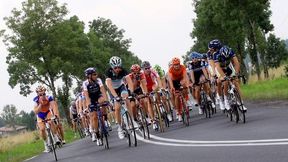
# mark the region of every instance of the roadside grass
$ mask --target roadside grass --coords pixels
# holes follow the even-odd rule
[[[43,140],[40,139],[38,133],[35,131],[31,132],[28,132],[24,134],[21,134],[13,136],[6,138],[0,138],[0,162],[18,162],[30,158],[43,152],[44,148]],[[65,139],[66,143],[68,143],[72,142],[77,139],[80,137],[74,138],[74,134],[72,130],[66,126],[65,127]]]
[[[269,78],[268,78],[269,80],[284,77],[285,75],[285,65],[281,65],[280,67],[276,68],[272,68],[268,70],[269,74]],[[253,83],[257,83],[258,81],[258,79],[257,74],[254,74],[250,76],[249,79],[248,83],[250,84]],[[263,80],[264,78],[264,72],[262,71],[260,75]]]
[[[246,85],[242,85],[241,89],[242,91],[244,100],[287,100],[288,98],[288,78],[286,77],[282,77],[280,78],[269,80],[259,81],[252,83],[250,83]]]

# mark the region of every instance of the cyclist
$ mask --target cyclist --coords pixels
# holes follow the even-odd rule
[[[134,96],[139,95],[146,95],[147,93],[147,89],[145,76],[140,67],[138,64],[133,64],[130,69],[132,71],[126,76],[126,80],[127,82],[130,95],[134,97]],[[130,105],[132,109],[134,121],[137,121],[137,117],[136,115],[137,113],[136,108],[136,104],[134,99],[131,99]],[[149,108],[148,102],[148,98],[146,98],[144,99],[144,103],[145,107],[147,104],[148,108],[148,111],[151,115],[150,111],[154,116],[153,111],[153,110],[151,111],[151,105]],[[136,126],[138,125],[137,123]]]
[[[172,65],[169,69],[169,83],[172,93],[175,93],[175,90],[180,90],[181,85],[184,89],[183,93],[186,100],[186,102],[189,98],[188,97],[188,88],[187,90],[189,83],[186,68],[184,65],[180,64],[180,59],[176,57],[172,59]],[[180,103],[179,98],[175,97],[176,112],[178,117],[178,121],[180,122],[182,121],[182,117],[180,107]]]
[[[43,122],[42,121],[46,119],[51,119],[52,117],[52,111],[51,113],[52,110],[55,116],[56,114],[57,118],[59,118],[59,114],[57,104],[52,96],[46,95],[46,89],[44,86],[40,85],[36,88],[36,90],[37,96],[33,98],[34,104],[34,111],[37,116],[37,125],[39,129],[39,133],[41,137],[44,141],[44,145],[45,149],[44,152],[50,152],[51,150],[50,145],[48,141],[46,132],[45,127],[45,123]],[[55,135],[51,138],[53,138],[56,145],[57,144],[61,142],[56,134],[56,131],[57,127],[54,122],[50,120],[48,122],[51,126],[52,133]]]
[[[215,54],[213,58],[214,60],[217,72],[221,80],[224,80],[226,76],[239,76],[240,68],[240,64],[233,50],[227,46],[223,46],[217,54]],[[228,110],[231,108],[227,99],[228,91],[228,81],[225,81],[223,82],[224,86],[223,90],[224,92],[224,100],[225,108]],[[241,97],[241,95],[239,81],[237,77],[234,83]],[[221,96],[223,95],[221,90],[219,89],[218,91]],[[246,112],[247,109],[244,105],[243,108]],[[222,82],[220,82],[220,84],[218,87],[222,88],[221,87]]]
[[[148,93],[150,93],[153,91],[159,90],[160,88],[163,92],[164,88],[162,82],[162,81],[159,74],[161,74],[164,75],[159,66],[158,71],[160,72],[158,73],[156,70],[152,69],[151,65],[149,61],[143,61],[141,65],[142,68],[144,72],[147,83]],[[167,117],[169,121],[172,121],[172,116],[171,116],[169,108],[167,103],[166,98],[163,94],[161,97],[161,99],[163,103],[167,113]],[[157,125],[155,121],[153,121],[153,128],[157,129]],[[160,96],[156,96],[158,97],[158,101],[160,100]],[[151,103],[149,100],[149,104],[151,107]]]
[[[70,109],[70,117],[72,121],[72,128],[74,132],[74,136],[76,139],[77,134],[76,136],[77,128],[76,130],[77,125],[76,121],[78,117],[76,102],[73,100],[72,102],[71,100],[69,111]]]
[[[84,95],[83,84],[81,87],[81,92],[79,92],[76,96],[76,104],[78,115],[81,119],[82,127],[83,125],[85,135],[86,137],[89,136],[89,127],[90,129],[90,134],[92,131],[91,125],[89,121],[90,121],[89,116],[88,117],[89,112],[88,107],[86,110],[86,100]]]
[[[208,74],[206,70],[206,62],[202,60],[204,59],[203,55],[197,52],[192,52],[190,55],[191,62],[189,62],[189,67],[192,83],[195,87],[194,96],[196,100],[195,107],[199,106],[200,100],[200,83],[209,80],[209,78]],[[209,82],[208,82],[204,84],[204,89],[207,95],[208,102],[209,101],[211,101],[210,94],[211,96]],[[203,114],[203,110],[199,107],[199,114]],[[215,106],[212,102],[212,107],[215,108]]]
[[[222,47],[222,43],[217,39],[213,39],[215,40],[211,40],[208,44],[208,50],[207,54],[208,62],[211,67],[210,72],[213,76],[211,77],[216,78],[218,77],[216,73],[216,69],[215,65],[214,58],[215,55],[219,55],[219,52]],[[219,102],[219,106],[221,110],[224,110],[225,108],[223,101],[219,96],[222,92],[221,86],[218,86],[221,84],[221,80],[217,79],[217,96]]]
[[[92,129],[92,141],[97,143],[98,146],[103,145],[102,141],[101,141],[98,127],[99,125],[98,124],[97,103],[102,103],[105,101],[107,101],[106,91],[100,78],[97,77],[96,69],[94,67],[90,67],[85,70],[85,75],[87,78],[88,79],[84,81],[83,84],[84,95],[86,100],[86,107],[89,107],[90,111],[89,115],[90,117],[90,121]]]
[[[125,102],[127,106],[127,107],[129,111],[130,104],[128,98],[127,100],[128,95],[128,91],[125,85],[125,81],[124,81],[127,74],[128,74],[126,70],[122,68],[122,59],[116,56],[114,56],[110,58],[109,63],[111,67],[107,70],[106,75],[106,84],[109,90],[111,99],[114,101],[115,117],[118,127],[117,132],[118,130],[118,137],[122,140],[125,136],[124,132],[121,126],[121,116],[120,111],[121,106],[119,100],[120,102],[120,97],[126,98]]]

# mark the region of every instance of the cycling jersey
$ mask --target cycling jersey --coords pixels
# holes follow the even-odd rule
[[[188,65],[188,69],[191,71],[198,72],[199,71],[203,71],[201,70],[207,66],[205,65],[209,65],[204,61],[198,61],[196,62],[190,62]]]
[[[218,62],[219,63],[221,68],[225,68],[228,67],[232,59],[235,55],[234,51],[232,49],[228,50],[230,51],[229,53],[229,57],[227,58],[220,54],[219,52],[215,54],[214,55],[213,59],[216,64]]]
[[[154,84],[157,84],[157,79],[159,76],[159,75],[155,70],[151,69],[150,72],[151,70],[150,74],[146,74],[145,72],[145,76],[147,84],[147,88],[148,92],[152,92],[153,90],[153,88],[152,88]]]
[[[135,88],[140,87],[140,81],[146,78],[145,77],[145,76],[143,72],[138,73],[140,74],[135,75],[132,73],[128,74],[128,75],[131,79],[133,83],[134,89],[137,89]]]
[[[71,114],[77,114],[77,110],[76,105],[71,105],[69,109],[70,109]]]
[[[35,107],[38,106],[40,103],[41,101],[41,105],[42,105],[40,110],[37,115],[40,118],[44,120],[47,116],[50,111],[49,110],[50,106],[50,102],[54,101],[53,97],[51,96],[45,96],[45,98],[43,99],[39,97],[41,96],[36,96],[36,98],[35,96],[33,100],[35,104],[34,108]]]
[[[121,87],[121,85],[125,84],[124,83],[125,76],[128,74],[126,70],[124,69],[123,69],[118,73],[120,74],[115,74],[115,73],[112,68],[109,68],[106,73],[107,78],[110,78],[112,82],[112,87],[115,89],[117,89]]]
[[[184,65],[180,65],[180,66],[179,70],[175,70],[173,66],[169,68],[169,72],[171,75],[171,80],[179,80],[179,81],[183,79],[185,74],[187,73],[186,68]]]
[[[100,87],[104,86],[103,85],[103,84],[100,78],[97,78],[96,81],[92,81],[90,82],[87,80],[86,79],[83,83],[83,90],[88,92],[89,97],[92,104],[95,104],[102,95],[101,90],[100,92]]]

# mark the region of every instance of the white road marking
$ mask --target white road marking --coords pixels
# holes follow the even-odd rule
[[[155,141],[151,140],[143,139],[143,137],[137,134],[137,140],[139,140],[143,142],[158,145],[168,146],[187,147],[214,147],[233,146],[262,146],[281,145],[288,145],[288,139],[277,139],[257,140],[248,140],[230,141],[200,141],[186,140],[182,140],[166,138],[159,137],[154,135],[150,134],[150,136],[152,139],[161,140],[159,141]]]
[[[171,142],[180,143],[184,143],[201,144],[209,144],[226,143],[230,144],[229,143],[259,143],[276,142],[288,142],[288,139],[270,139],[254,140],[235,140],[219,141],[202,141],[186,140],[175,139],[169,138],[165,138],[157,136],[150,134],[150,137],[157,140]]]
[[[27,159],[23,161],[28,161],[33,159],[34,158],[38,156],[37,154],[36,156],[34,156],[28,159]]]

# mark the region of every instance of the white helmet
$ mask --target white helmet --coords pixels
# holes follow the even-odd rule
[[[122,62],[121,58],[117,57],[118,56],[113,56],[112,58],[111,56],[109,63],[112,68],[117,67],[121,67],[122,66]]]

